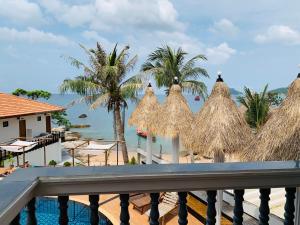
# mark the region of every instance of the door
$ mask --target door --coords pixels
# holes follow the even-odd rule
[[[21,140],[26,140],[26,120],[19,120],[19,136]]]
[[[46,116],[46,131],[47,133],[51,133],[51,116]]]

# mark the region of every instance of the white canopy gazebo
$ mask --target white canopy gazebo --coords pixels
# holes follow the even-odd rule
[[[31,142],[25,141],[17,140],[10,144],[6,144],[0,145],[0,150],[5,151],[16,153],[23,153],[23,166],[25,163],[25,152],[29,151],[30,150],[38,144],[37,142]],[[18,155],[20,154],[17,154],[17,166],[19,166],[19,159]]]

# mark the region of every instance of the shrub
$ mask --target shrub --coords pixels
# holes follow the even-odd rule
[[[48,165],[51,166],[55,167],[57,164],[58,163],[54,160],[51,160]]]
[[[71,163],[69,162],[64,162],[63,166],[66,167],[71,167]]]
[[[134,156],[133,156],[129,162],[128,164],[132,165],[136,165],[137,163],[137,162]]]

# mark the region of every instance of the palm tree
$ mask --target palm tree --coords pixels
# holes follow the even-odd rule
[[[251,127],[258,129],[267,121],[268,117],[269,110],[270,104],[267,92],[268,85],[266,85],[264,89],[261,93],[253,92],[248,88],[244,86],[244,96],[240,96],[238,97],[238,101],[247,108],[247,110],[245,114],[246,118],[246,120]]]
[[[206,85],[202,82],[198,80],[201,76],[209,77],[207,71],[200,67],[194,65],[199,60],[207,60],[204,55],[198,55],[185,62],[185,56],[188,54],[181,49],[183,48],[179,48],[175,51],[168,46],[158,48],[153,52],[149,55],[147,60],[142,66],[141,71],[150,73],[154,75],[156,83],[159,88],[166,87],[166,94],[168,95],[170,87],[173,83],[174,77],[178,77],[179,83],[183,90],[194,94],[198,94],[205,98],[207,92]]]
[[[87,54],[89,58],[89,66],[72,57],[68,57],[72,65],[79,69],[83,69],[83,75],[79,76],[74,79],[68,79],[64,81],[60,88],[62,93],[69,91],[79,94],[85,102],[89,104],[92,109],[95,109],[100,106],[106,106],[109,113],[112,111],[115,119],[116,131],[118,140],[121,141],[120,144],[122,151],[124,163],[128,163],[128,155],[124,133],[124,128],[120,110],[127,108],[127,100],[137,101],[137,91],[142,88],[142,83],[141,79],[138,75],[129,77],[128,78],[127,73],[132,70],[137,60],[137,55],[130,59],[128,54],[129,46],[125,46],[118,55],[117,48],[117,43],[110,54],[107,54],[98,42],[95,49],[86,49],[84,46],[80,45]]]

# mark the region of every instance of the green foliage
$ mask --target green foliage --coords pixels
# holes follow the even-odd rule
[[[48,92],[43,90],[35,90],[29,91],[19,88],[15,90],[12,94],[18,96],[24,96],[28,98],[30,98],[34,100],[41,98],[48,99],[51,97],[51,93]]]
[[[65,162],[64,162],[63,166],[66,167],[71,167],[71,163],[67,161]]]
[[[132,165],[136,165],[137,163],[137,162],[134,156],[133,156],[129,162],[128,164]]]
[[[57,164],[58,163],[54,160],[49,161],[49,164],[47,165],[55,167]]]
[[[156,83],[159,88],[164,87],[166,88],[166,94],[168,94],[170,88],[173,83],[174,77],[178,77],[180,86],[182,87],[183,91],[190,92],[194,94],[198,94],[203,97],[207,97],[207,89],[205,84],[198,79],[201,77],[209,77],[209,76],[206,70],[200,67],[196,66],[196,62],[200,60],[207,60],[204,55],[198,55],[194,57],[187,61],[185,61],[185,56],[188,54],[180,48],[176,50],[171,49],[168,45],[157,49],[148,56],[148,60],[143,64],[141,69],[143,72],[150,73],[154,76]]]
[[[64,111],[60,112],[55,112],[51,114],[51,116],[53,120],[54,123],[59,126],[65,126],[68,131],[69,127],[70,129],[71,123],[67,118],[67,113]]]
[[[11,152],[8,156],[8,159],[7,160],[10,165],[13,165],[15,161],[13,156]]]
[[[268,98],[267,91],[268,85],[266,85],[264,89],[261,93],[252,92],[249,88],[245,87],[244,90],[244,96],[239,96],[237,100],[247,108],[246,115],[246,120],[251,127],[259,129],[266,121],[268,117],[270,103]]]
[[[280,93],[274,92],[268,92],[268,100],[270,105],[273,106],[280,106],[283,101],[283,99]]]

